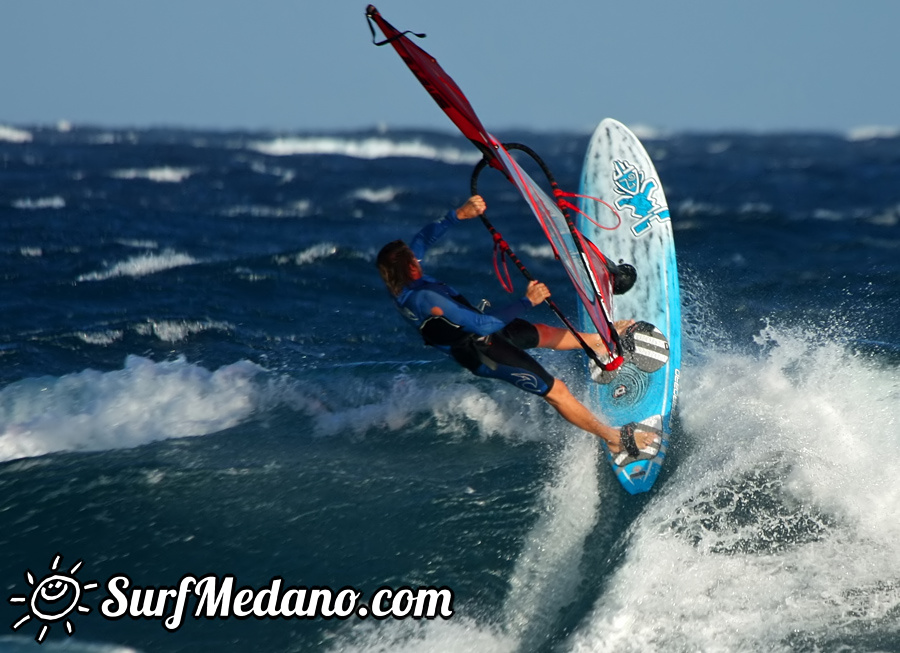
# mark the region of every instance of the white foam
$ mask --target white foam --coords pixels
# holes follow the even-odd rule
[[[291,264],[300,265],[304,265],[328,258],[336,254],[338,250],[338,246],[332,243],[325,242],[314,245],[294,255],[280,255],[275,257],[275,262],[280,265]]]
[[[151,240],[129,239],[116,239],[115,242],[123,246],[139,249],[158,249],[159,246],[157,242]]]
[[[838,222],[845,218],[843,213],[834,210],[818,208],[813,211],[812,218],[832,222]]]
[[[116,178],[129,180],[138,179],[143,179],[153,181],[159,183],[179,183],[192,175],[195,172],[189,168],[179,168],[165,166],[145,169],[128,169],[113,171],[110,175]]]
[[[748,202],[741,205],[738,211],[743,214],[750,213],[761,213],[765,214],[773,212],[772,206],[763,202]]]
[[[452,164],[475,164],[482,158],[478,152],[464,151],[451,147],[436,147],[419,140],[395,141],[381,137],[374,137],[359,139],[350,139],[331,137],[284,137],[268,141],[253,142],[247,146],[251,149],[272,156],[282,156],[324,154],[332,154],[365,159],[374,159],[390,157],[419,158],[434,160]]]
[[[111,329],[73,332],[73,336],[90,345],[107,346],[123,339],[127,330],[146,337],[154,337],[164,342],[175,343],[184,340],[193,335],[211,330],[216,330],[228,332],[233,330],[233,326],[226,322],[207,320],[150,320],[131,325],[123,329]]]
[[[99,281],[122,276],[138,277],[163,271],[174,268],[195,264],[200,262],[188,255],[167,249],[158,254],[154,253],[139,255],[118,263],[105,270],[88,273],[79,276],[77,281]]]
[[[319,434],[328,435],[346,432],[363,433],[371,428],[386,428],[390,430],[400,430],[424,411],[432,414],[437,432],[452,434],[466,432],[475,425],[482,436],[498,435],[512,437],[535,431],[527,428],[520,415],[514,413],[523,406],[502,406],[497,399],[502,395],[486,394],[475,385],[430,379],[425,375],[400,373],[394,378],[385,395],[375,402],[354,406],[346,406],[337,411],[316,414],[316,429]],[[347,387],[348,396],[354,396],[353,390]]]
[[[32,142],[33,136],[30,132],[4,125],[0,125],[0,141],[18,143]]]
[[[462,653],[484,652],[497,653],[513,653],[518,650],[516,638],[499,629],[483,625],[470,618],[455,615],[449,620],[438,619],[426,621],[393,620],[376,623],[358,623],[335,640],[334,644],[329,650],[344,653]]]
[[[677,209],[679,216],[691,216],[699,214],[712,215],[720,215],[725,212],[722,207],[709,203],[696,200],[689,198],[680,202]]]
[[[852,141],[860,141],[887,138],[887,139],[900,137],[900,128],[896,127],[882,126],[862,126],[850,130],[846,136],[847,140]]]
[[[105,346],[112,344],[117,341],[122,339],[124,335],[124,331],[120,330],[107,330],[103,331],[90,332],[84,331],[76,332],[75,336],[88,344]]]
[[[250,205],[240,205],[231,207],[224,211],[224,215],[228,217],[250,216],[256,218],[289,218],[306,217],[312,213],[312,202],[306,199],[299,200],[284,206]]]
[[[87,641],[83,637],[77,640],[68,638],[54,641],[50,636],[39,645],[39,650],[46,653],[140,653],[138,649],[121,645]],[[35,639],[33,635],[28,636],[20,635],[1,635],[0,640],[0,649],[6,653],[27,653],[35,650]]]
[[[107,145],[116,144],[120,142],[136,142],[136,138],[132,135],[131,139],[112,132],[107,132],[88,137],[88,142],[95,145]]]
[[[900,220],[900,204],[898,204],[893,207],[889,207],[877,214],[868,218],[868,221],[873,224],[880,226],[891,227],[896,226]]]
[[[351,193],[351,198],[379,204],[392,202],[402,190],[392,187],[381,188],[383,189],[360,188]]]
[[[59,209],[65,208],[66,204],[65,200],[59,196],[53,196],[35,199],[29,198],[20,199],[13,201],[12,206],[17,209],[26,210]]]
[[[629,126],[629,128],[639,140],[658,140],[666,137],[666,135],[660,130],[651,126],[639,124]]]
[[[769,327],[759,335],[760,356],[710,350],[703,362],[682,372],[681,415],[688,441],[674,443],[683,451],[678,469],[630,528],[625,562],[608,581],[601,598],[567,649],[575,651],[791,651],[793,637],[839,638],[885,622],[900,603],[900,523],[900,486],[895,482],[900,472],[900,371],[852,354],[846,347],[816,334]]]
[[[598,470],[606,470],[598,462],[599,447],[596,439],[572,428],[567,428],[571,434],[563,451],[556,460],[550,482],[544,487],[538,521],[527,535],[509,583],[510,588],[504,604],[502,622],[505,630],[516,637],[526,650],[536,648],[529,644],[546,640],[559,613],[575,598],[577,588],[582,579],[581,561],[586,539],[597,522],[601,500],[598,481]]]
[[[540,245],[522,244],[516,246],[516,250],[520,251],[530,258],[540,258],[550,260],[555,259],[555,256],[552,245],[548,242]]]
[[[268,166],[258,161],[252,161],[250,164],[250,169],[259,174],[279,177],[281,179],[281,183],[289,183],[295,178],[296,174],[294,170],[278,167]]]
[[[153,320],[143,324],[134,325],[134,330],[145,336],[154,336],[165,342],[179,342],[194,334],[210,330],[230,331],[233,327],[228,323],[216,321],[176,320],[165,320],[157,321]]]
[[[248,417],[256,404],[256,391],[253,379],[262,369],[246,360],[211,371],[182,359],[159,363],[136,356],[128,356],[123,369],[109,372],[90,370],[58,377],[31,378],[13,383],[0,390],[0,461],[70,450],[98,450],[128,448],[162,439],[204,435],[232,427]]]
[[[400,373],[395,376],[386,394],[365,405],[334,410],[313,411],[319,435],[366,431],[370,428],[407,429],[424,413],[430,416],[429,428],[450,436],[472,432],[473,425],[481,438],[501,437],[517,441],[540,439],[557,441],[564,436],[565,444],[552,461],[536,510],[537,520],[525,537],[509,582],[509,590],[502,607],[490,619],[478,620],[457,615],[450,621],[380,623],[377,628],[356,625],[338,638],[332,650],[351,651],[413,651],[462,653],[537,650],[551,638],[557,619],[575,597],[582,579],[581,561],[588,535],[593,531],[600,515],[601,498],[597,473],[605,473],[606,466],[598,463],[599,448],[595,439],[566,424],[538,398],[525,396],[518,390],[476,381],[466,372],[426,375]],[[357,397],[352,388],[346,389],[348,397]]]
[[[510,589],[503,606],[494,619],[482,621],[456,617],[450,622],[435,621],[412,626],[402,623],[382,624],[377,629],[357,628],[335,646],[335,650],[362,650],[457,651],[461,652],[529,650],[529,643],[545,640],[556,618],[574,597],[581,579],[580,563],[586,538],[594,527],[599,514],[598,465],[598,447],[595,439],[564,423],[540,398],[524,395],[519,390],[477,380],[465,371],[451,371],[443,373],[397,373],[381,394],[356,393],[352,387],[343,387],[347,397],[367,397],[361,405],[313,411],[317,434],[363,433],[371,428],[404,431],[428,414],[428,430],[452,437],[475,432],[482,438],[503,438],[515,441],[566,439],[563,449],[555,456],[536,511],[538,519],[526,538],[509,582]]]

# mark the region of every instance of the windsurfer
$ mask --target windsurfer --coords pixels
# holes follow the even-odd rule
[[[542,397],[570,423],[603,439],[615,455],[624,448],[632,456],[639,456],[639,450],[656,450],[660,438],[651,432],[637,431],[628,426],[618,430],[603,423],[578,401],[563,382],[552,375],[524,350],[537,347],[564,350],[580,348],[578,340],[568,329],[527,322],[519,316],[551,296],[546,284],[530,281],[524,297],[497,310],[483,312],[475,308],[453,288],[424,273],[420,262],[428,248],[457,223],[483,214],[486,206],[482,197],[476,195],[438,221],[427,225],[407,244],[399,239],[382,247],[377,259],[379,272],[402,316],[418,330],[426,343],[444,352],[477,376],[500,379]],[[596,334],[579,333],[584,342],[601,344]],[[634,320],[622,320],[615,325],[620,332],[632,324]]]

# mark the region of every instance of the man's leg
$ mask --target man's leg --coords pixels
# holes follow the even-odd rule
[[[577,349],[581,347],[577,339],[569,329],[561,327],[555,327],[543,324],[535,324],[539,337],[538,347],[559,350],[568,350]],[[579,333],[582,339],[591,347],[597,349],[603,347],[601,340],[596,333]],[[632,324],[635,320],[620,320],[615,323],[615,327],[620,334]]]
[[[605,424],[598,419],[573,395],[562,381],[556,379],[551,389],[544,397],[551,406],[558,411],[561,416],[577,427],[605,440],[614,454],[622,450],[620,431]],[[651,447],[657,438],[653,432],[635,431],[635,441],[639,449]]]
[[[526,346],[535,347],[534,339],[540,340],[544,335],[565,337],[560,331],[564,332],[577,344],[577,340],[566,330],[519,321],[510,324],[518,324],[517,331],[509,333],[503,338],[494,338],[491,345],[480,353],[494,362],[489,366],[483,363],[471,371],[478,376],[498,379],[510,383],[523,390],[542,396],[570,423],[606,441],[615,454],[622,449],[620,431],[604,424],[574,397],[563,382],[555,378],[524,350],[506,339],[512,337],[524,340],[528,330],[531,330],[530,342]],[[652,445],[657,437],[652,433],[640,431],[635,433],[635,442],[639,448],[646,448]],[[593,340],[599,340],[594,333]]]

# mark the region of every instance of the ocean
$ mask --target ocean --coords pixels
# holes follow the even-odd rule
[[[678,249],[685,332],[679,422],[666,465],[652,492],[632,498],[619,487],[593,439],[564,422],[540,399],[468,374],[422,344],[395,313],[373,265],[382,243],[408,237],[466,199],[477,154],[468,142],[449,133],[391,129],[309,134],[61,126],[0,126],[0,302],[0,651],[101,651],[782,652],[900,652],[900,135],[892,132],[667,134],[639,131],[665,185]],[[290,616],[185,613],[182,624],[166,627],[175,602],[117,608],[109,580],[119,577],[138,599],[209,576],[260,596],[279,578],[284,587],[350,589],[367,599],[380,589],[447,588],[453,597],[450,617]],[[513,187],[485,171],[482,185],[491,219],[564,310],[575,313],[574,293]],[[476,220],[456,227],[429,255],[424,267],[475,300],[509,301],[494,277],[490,238]],[[575,191],[589,134],[511,132],[497,137],[529,144],[550,164],[562,186]],[[586,393],[581,352],[543,352],[540,361],[581,396]],[[77,596],[68,613],[51,609],[54,573]],[[555,325],[553,313],[539,306],[528,317]]]

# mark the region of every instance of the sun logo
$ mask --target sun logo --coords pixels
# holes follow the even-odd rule
[[[74,633],[74,627],[67,617],[74,611],[84,614],[90,613],[90,608],[79,603],[83,592],[97,589],[100,584],[94,581],[82,585],[74,576],[83,564],[81,560],[77,561],[68,572],[57,573],[62,556],[58,553],[50,564],[51,573],[36,583],[34,576],[30,570],[26,570],[25,577],[28,584],[32,589],[30,595],[12,595],[8,600],[10,604],[28,604],[30,610],[12,625],[12,629],[16,630],[34,618],[40,621],[42,625],[35,639],[40,645],[49,631],[51,624],[64,620],[64,624],[69,637]]]

